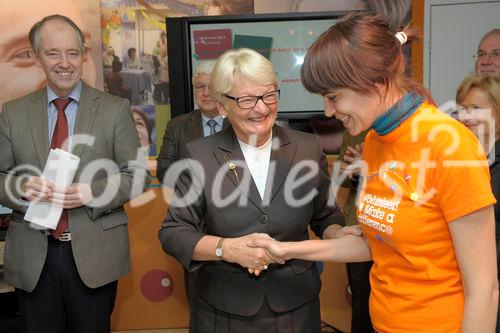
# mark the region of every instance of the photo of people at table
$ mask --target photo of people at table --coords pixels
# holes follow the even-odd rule
[[[154,33],[149,35],[150,41],[156,34],[156,40],[154,40],[149,49],[139,49],[132,45],[136,43],[135,38],[126,39],[122,39],[118,41],[110,40],[110,45],[105,45],[103,57],[105,89],[110,93],[128,99],[132,105],[144,105],[167,104],[169,100],[168,93],[168,74],[166,40],[164,31],[154,31]],[[133,34],[122,33],[122,36],[129,36]],[[122,48],[120,54],[115,50],[118,48]],[[119,44],[119,47],[114,46],[113,44]],[[166,82],[166,86],[162,85]]]
[[[100,0],[102,48],[104,88],[108,93],[128,99],[134,110],[140,108],[155,111],[148,114],[153,123],[166,124],[170,118],[169,76],[165,17],[184,16],[226,15],[233,14],[249,14],[254,12],[254,0],[238,0],[234,1],[210,0],[198,0],[159,2],[143,2],[124,0]],[[156,131],[149,137],[153,144],[160,143],[162,138],[156,138]],[[151,145],[150,156],[155,156],[156,151]],[[164,128],[158,128],[158,133],[162,134]]]

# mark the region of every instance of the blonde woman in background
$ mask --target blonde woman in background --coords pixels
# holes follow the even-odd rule
[[[487,152],[490,165],[491,187],[497,201],[494,207],[496,230],[497,266],[497,277],[500,277],[500,272],[498,268],[500,253],[499,254],[500,227],[498,223],[500,222],[500,209],[499,205],[500,193],[500,129],[499,117],[500,109],[500,77],[496,77],[485,75],[469,76],[461,83],[457,90],[456,100],[458,105],[458,119],[476,135],[482,144],[485,151]],[[500,332],[500,328],[497,315],[497,323],[496,332]]]
[[[500,197],[500,165],[499,161],[500,147],[500,125],[499,121],[500,105],[500,77],[494,77],[486,75],[481,75],[477,76],[470,76],[464,79],[457,90],[456,98],[458,113],[458,120],[471,130],[478,138],[488,156],[490,167],[491,183],[494,194],[497,200],[495,207],[495,217],[496,223],[500,222],[500,210],[498,200]],[[497,263],[498,257],[500,233],[500,229],[497,223],[496,229],[497,255]]]

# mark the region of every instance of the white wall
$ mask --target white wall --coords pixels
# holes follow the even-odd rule
[[[466,76],[474,73],[474,62],[472,55],[477,51],[477,47],[482,36],[491,29],[500,27],[500,1],[468,0],[427,0],[425,5],[424,72],[424,83],[430,90],[436,101],[441,105],[449,101],[454,101],[456,89],[460,83]]]

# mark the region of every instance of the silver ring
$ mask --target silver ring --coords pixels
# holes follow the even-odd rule
[[[263,266],[263,270],[267,270],[268,269],[268,265],[267,264]]]

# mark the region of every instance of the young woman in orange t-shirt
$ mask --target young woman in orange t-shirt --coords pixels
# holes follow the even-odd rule
[[[493,206],[495,199],[490,190],[488,167],[484,153],[474,135],[461,124],[437,109],[423,87],[406,76],[402,45],[415,37],[415,31],[408,28],[394,34],[382,17],[363,14],[352,14],[321,35],[309,49],[301,69],[302,81],[308,91],[323,95],[326,116],[339,118],[352,136],[370,128],[364,143],[363,187],[359,194],[357,215],[364,237],[350,235],[334,240],[311,240],[300,242],[282,242],[270,239],[253,240],[247,245],[266,247],[273,260],[280,263],[292,258],[315,260],[354,262],[374,259],[370,277],[371,282],[370,311],[374,327],[379,332],[494,332],[498,297]]]

